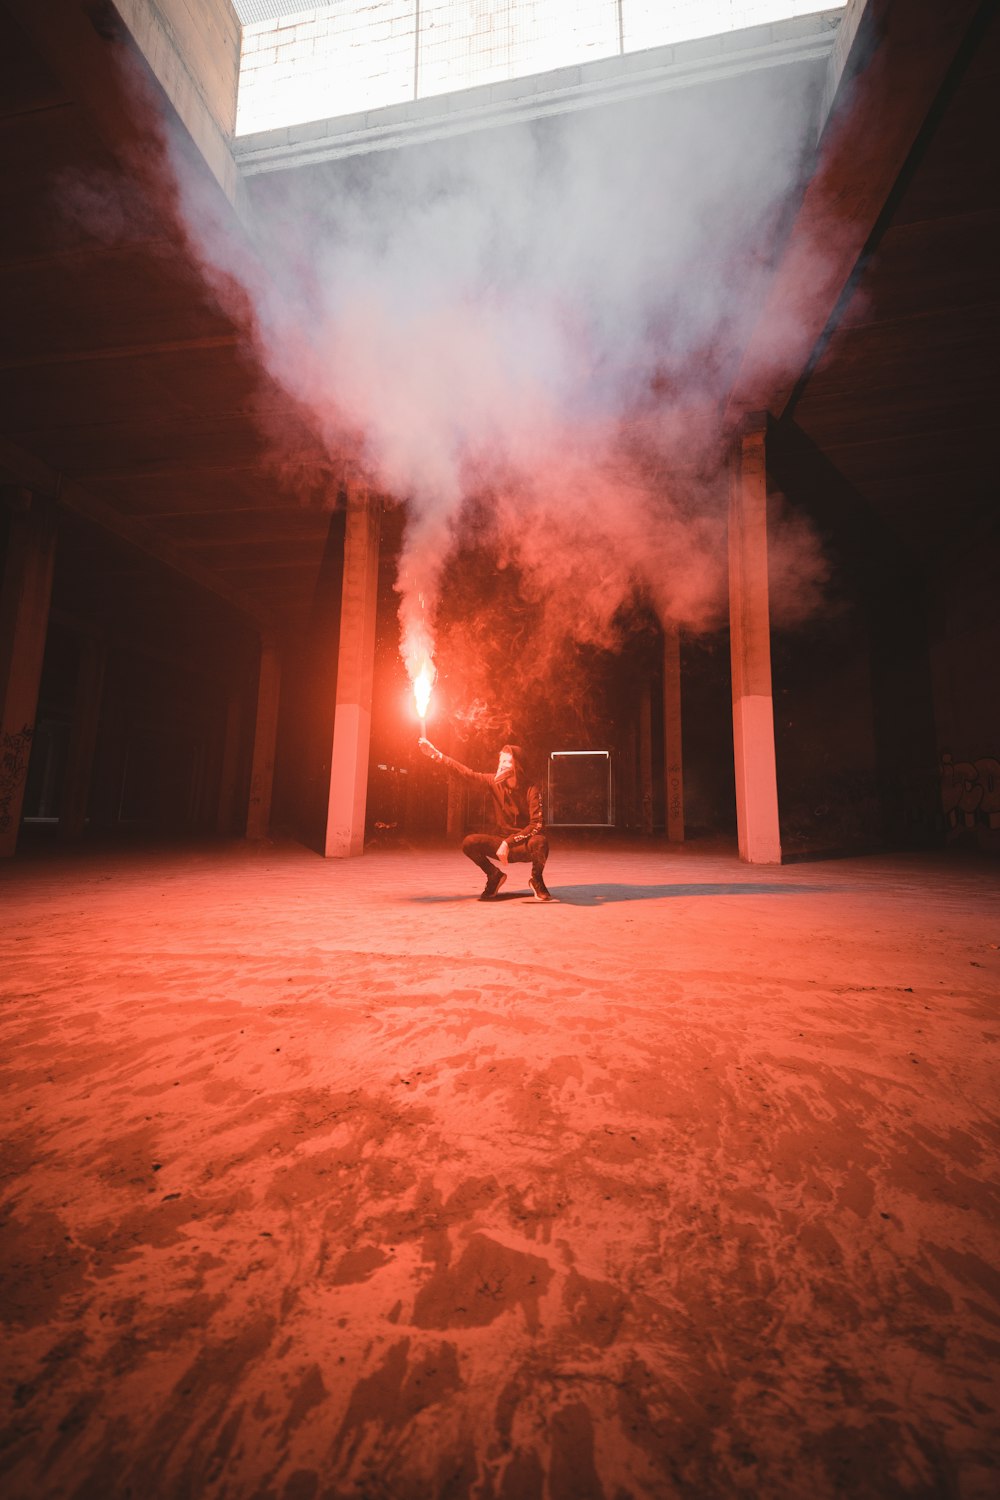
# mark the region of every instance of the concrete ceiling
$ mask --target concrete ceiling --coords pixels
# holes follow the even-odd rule
[[[110,8],[67,1],[50,9],[90,28],[86,47],[64,45],[51,22],[43,40],[21,27],[14,4],[0,10],[0,480],[40,489],[281,636],[293,636],[307,618],[327,538],[339,473],[306,412],[263,370],[252,352],[250,308],[213,293],[186,244],[142,109],[123,86],[116,59],[128,42],[109,20]],[[792,418],[914,555],[931,565],[960,529],[990,525],[996,493],[988,447],[996,341],[998,224],[994,116],[1000,44],[993,6],[957,3],[939,23],[947,35],[919,31],[930,4],[886,2],[873,10],[886,23],[865,42],[887,66],[844,76],[844,118],[862,101],[863,149],[841,128],[815,174],[829,200],[864,205],[841,249],[828,307],[809,337],[795,385],[775,394],[756,378],[751,344],[728,416],[759,404]],[[916,87],[908,49],[931,59]],[[792,284],[793,266],[778,271],[774,297]],[[281,433],[282,463],[275,464],[274,433]]]
[[[998,487],[993,456],[997,391],[996,352],[1000,331],[997,267],[1000,263],[1000,178],[996,102],[1000,88],[1000,32],[995,13],[974,28],[936,100],[837,312],[837,319],[789,404],[790,414],[922,568],[934,569],[997,520]]]
[[[251,349],[250,309],[233,296],[217,297],[186,243],[155,139],[149,134],[142,107],[125,96],[114,53],[125,44],[92,31],[93,52],[81,60],[80,89],[54,72],[11,15],[3,11],[0,77],[0,471],[7,480],[43,491],[279,633],[294,632],[309,608],[337,490],[329,458],[306,413],[260,366]],[[98,117],[81,101],[95,85],[119,105],[120,118]]]

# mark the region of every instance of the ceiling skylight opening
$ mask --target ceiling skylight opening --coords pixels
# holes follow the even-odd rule
[[[481,86],[501,84],[547,72],[748,28],[844,8],[811,0],[476,0],[337,0],[321,5],[303,5],[300,0],[233,0],[243,28],[236,136],[386,109]]]

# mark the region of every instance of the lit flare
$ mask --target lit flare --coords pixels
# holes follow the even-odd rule
[[[423,729],[427,715],[431,693],[436,675],[436,669],[429,657],[424,657],[416,674],[413,679],[413,691],[417,713]]]

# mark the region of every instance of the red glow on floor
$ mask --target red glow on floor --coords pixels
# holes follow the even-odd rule
[[[478,875],[456,850],[326,861],[292,846],[19,860],[2,871],[6,1494],[531,1497],[892,1495],[989,1493],[996,1478],[997,1146],[995,1087],[998,871],[984,863],[916,857],[753,869],[726,852],[558,846],[545,873],[559,904],[536,903],[515,870],[496,904],[477,903]]]

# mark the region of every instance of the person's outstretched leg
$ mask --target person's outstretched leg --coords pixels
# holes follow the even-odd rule
[[[486,884],[479,898],[481,900],[493,900],[508,877],[504,871],[492,863],[490,856],[495,856],[500,840],[494,836],[483,834],[470,834],[463,840],[462,852],[486,874]]]

